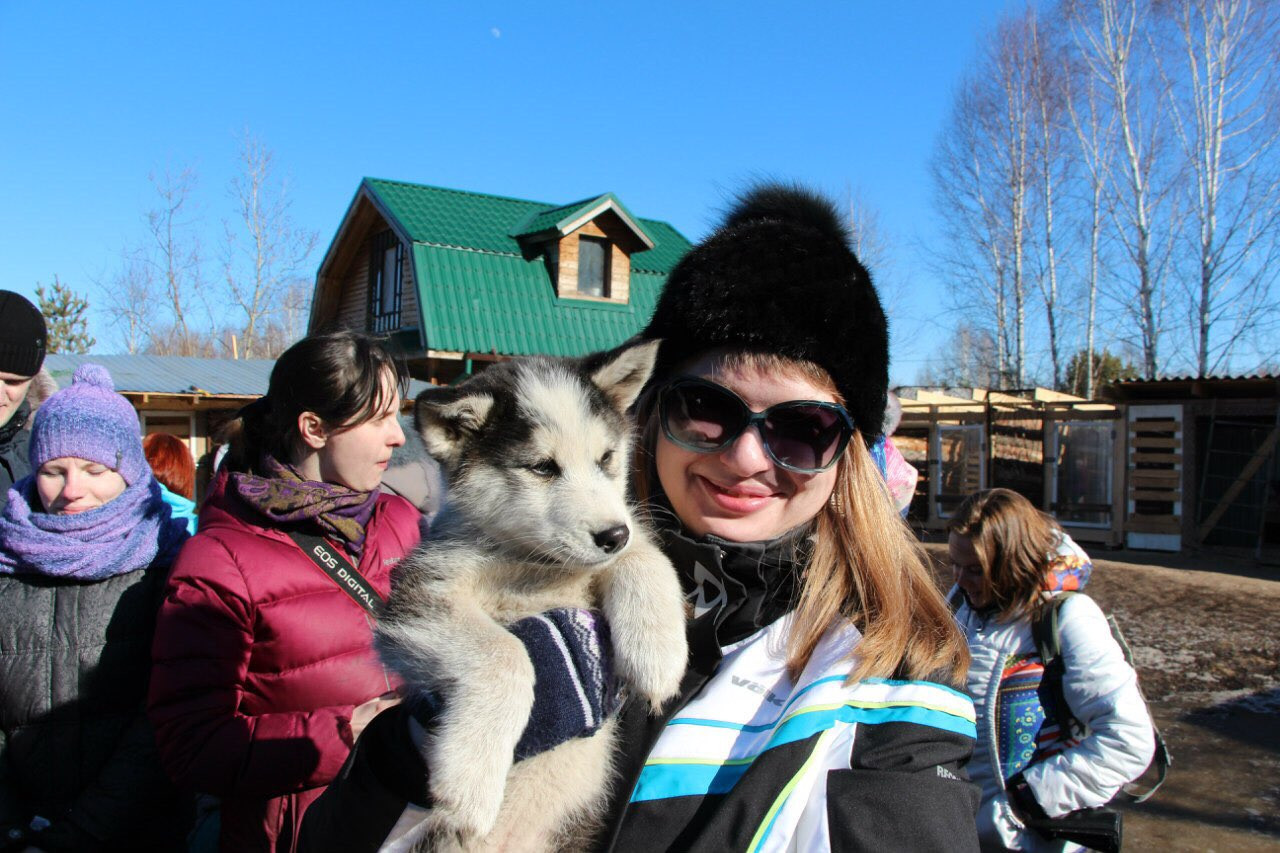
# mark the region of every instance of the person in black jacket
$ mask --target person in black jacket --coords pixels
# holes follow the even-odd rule
[[[678,573],[691,606],[690,657],[679,697],[659,716],[627,701],[616,719],[620,737],[605,824],[588,847],[612,851],[900,850],[976,850],[977,789],[965,777],[976,734],[973,704],[961,691],[968,653],[918,545],[896,512],[870,450],[882,432],[888,375],[888,325],[868,274],[855,257],[837,211],[827,199],[794,187],[767,184],[747,192],[716,231],[681,260],[664,287],[644,337],[662,339],[655,373],[635,410],[640,433],[632,483]],[[418,748],[431,734],[433,702],[412,701],[385,712],[369,725],[338,778],[307,813],[299,845],[305,851],[409,849],[431,806],[430,772]],[[512,625],[536,662],[556,659],[555,647],[576,652],[562,658],[592,705],[610,682],[577,655],[585,644],[568,634],[548,641]],[[559,734],[537,739],[548,746],[578,735],[543,685],[561,680],[539,677],[529,727]]]
[[[46,345],[46,327],[43,318],[34,305],[17,293],[0,289],[0,513],[5,508],[8,488],[31,472],[26,450],[30,434],[26,427],[31,408],[26,401],[27,393],[44,360]]]
[[[72,385],[48,399],[35,414],[29,450],[33,471],[8,490],[8,502],[0,517],[0,849],[60,851],[181,850],[188,824],[189,799],[178,793],[163,774],[144,709],[153,628],[167,568],[187,535],[184,522],[172,518],[144,456],[135,411],[113,388],[108,372],[96,364],[79,367]]]

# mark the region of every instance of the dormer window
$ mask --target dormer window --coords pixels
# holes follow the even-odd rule
[[[542,255],[557,297],[561,298],[605,301],[625,305],[630,299],[631,256],[654,248],[654,241],[611,193],[531,214],[511,234],[521,241],[526,260]]]
[[[600,297],[609,297],[609,292],[611,247],[607,240],[592,237],[582,236],[579,242],[577,289],[579,294]]]

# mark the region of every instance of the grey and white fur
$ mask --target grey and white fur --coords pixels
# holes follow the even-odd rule
[[[376,629],[376,644],[384,662],[404,678],[408,691],[428,691],[444,698],[442,716],[420,742],[429,771],[433,803],[422,824],[422,846],[434,850],[545,850],[573,848],[597,827],[613,778],[611,759],[615,728],[611,720],[598,731],[513,765],[513,751],[529,719],[535,689],[533,669],[523,644],[503,627],[527,616],[562,607],[600,608],[611,628],[615,671],[629,692],[656,709],[676,695],[687,659],[684,606],[676,573],[629,505],[627,493],[633,426],[626,413],[652,372],[658,343],[648,342],[580,360],[537,358],[500,362],[455,388],[428,391],[417,399],[415,421],[429,451],[445,466],[449,481],[446,502],[429,538],[395,568],[388,605]]]

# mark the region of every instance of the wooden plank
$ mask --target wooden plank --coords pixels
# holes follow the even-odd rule
[[[1240,472],[1236,479],[1223,495],[1221,499],[1198,529],[1198,539],[1201,543],[1226,512],[1231,504],[1239,495],[1255,474],[1269,458],[1280,437],[1280,422],[1271,431],[1253,456]]]
[[[1180,438],[1140,436],[1135,436],[1131,438],[1131,445],[1135,448],[1145,449],[1152,448],[1181,448],[1182,443]]]
[[[352,265],[350,272],[338,285],[337,306],[335,324],[337,328],[361,330],[365,329],[368,306],[368,249],[367,238],[364,242],[363,258]]]
[[[1134,463],[1157,463],[1175,465],[1179,464],[1182,460],[1182,455],[1179,453],[1146,453],[1139,451],[1130,452],[1130,461]]]
[[[1167,484],[1176,485],[1181,484],[1182,472],[1178,471],[1138,469],[1130,472],[1130,480],[1131,484],[1147,486],[1163,486]]]
[[[1135,516],[1128,519],[1123,528],[1128,532],[1166,534],[1180,534],[1181,530],[1180,518],[1176,516]]]
[[[1114,410],[1099,410],[1059,409],[1044,413],[1047,420],[1059,422],[1105,420],[1119,421],[1121,417],[1120,413]]]
[[[1161,501],[1176,502],[1181,500],[1181,489],[1161,490],[1146,490],[1131,487],[1129,494],[1130,500],[1157,501]]]
[[[1132,420],[1128,422],[1130,432],[1172,432],[1180,431],[1181,424],[1178,421],[1170,419],[1155,419],[1153,420]]]

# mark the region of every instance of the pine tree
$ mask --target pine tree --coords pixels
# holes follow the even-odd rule
[[[1105,348],[1100,352],[1094,352],[1091,361],[1088,357],[1087,350],[1080,350],[1071,358],[1066,367],[1062,385],[1058,390],[1077,395],[1082,395],[1086,386],[1086,363],[1092,361],[1093,385],[1095,392],[1102,386],[1117,381],[1140,378],[1140,370],[1129,359],[1112,353]]]
[[[88,333],[87,311],[89,306],[87,300],[79,297],[55,276],[50,293],[46,294],[43,286],[38,284],[36,289],[37,305],[46,322],[47,332],[47,353],[86,354],[96,342]]]

